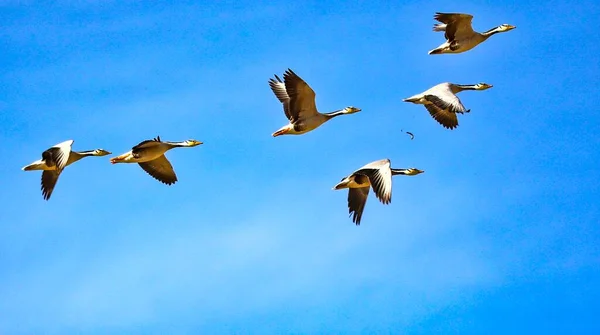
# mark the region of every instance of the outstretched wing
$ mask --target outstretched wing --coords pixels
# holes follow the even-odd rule
[[[290,99],[289,104],[289,112],[294,121],[300,119],[305,119],[317,115],[316,102],[315,103],[316,94],[308,84],[290,69],[287,69],[284,75],[284,82],[287,93]]]
[[[473,34],[472,24],[472,20],[473,16],[469,14],[457,13],[437,13],[434,15],[434,19],[441,22],[445,24],[445,38],[450,41],[454,40],[458,37],[467,36]],[[436,26],[434,26],[434,30],[436,30]]]
[[[348,195],[348,204],[349,214],[353,216],[353,221],[356,225],[360,225],[361,220],[364,209],[368,196],[369,191],[369,187],[353,188],[349,188]]]
[[[424,104],[425,107],[433,118],[440,124],[444,127],[448,129],[455,129],[458,125],[458,121],[456,113],[451,112],[447,110],[442,109],[434,104]]]
[[[278,99],[283,105],[283,109],[286,116],[291,122],[295,121],[289,110],[289,105],[290,97],[288,96],[284,82],[275,74],[275,79],[271,78],[269,81],[269,85],[275,95]]]
[[[455,94],[449,93],[450,94],[438,95],[425,95],[424,98],[428,101],[440,108],[455,113],[463,113],[468,111],[466,109],[460,100]]]
[[[151,176],[157,180],[165,184],[169,185],[173,184],[177,181],[177,177],[171,164],[166,157],[163,155],[151,161],[138,163],[142,168],[145,171]]]
[[[47,166],[51,167],[54,166],[59,172],[66,167],[71,150],[71,147],[74,141],[72,140],[67,140],[52,147],[43,152],[42,155],[43,160],[45,161]]]
[[[354,173],[367,176],[377,198],[384,204],[388,204],[391,202],[392,190],[392,177],[389,158],[373,162],[366,165]]]
[[[61,172],[57,170],[43,170],[41,178],[41,189],[44,200],[49,200],[54,189]]]

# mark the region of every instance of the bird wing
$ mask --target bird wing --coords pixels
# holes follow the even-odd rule
[[[455,40],[457,36],[460,37],[467,36],[473,34],[474,32],[471,25],[473,16],[469,14],[455,13],[436,13],[433,18],[445,24],[446,24],[445,31],[445,38],[450,41]]]
[[[157,180],[165,184],[169,185],[173,184],[177,181],[177,177],[171,164],[166,157],[163,155],[151,161],[143,162],[138,163],[142,168],[145,171],[151,176]]]
[[[362,215],[368,196],[369,191],[369,187],[353,188],[349,188],[348,195],[348,204],[349,214],[353,216],[353,221],[356,225],[360,225]]]
[[[136,145],[137,146],[132,147],[132,154],[135,155],[139,154],[143,149],[151,148],[156,146],[157,145],[162,142],[161,141],[160,136],[157,136],[156,138],[148,140],[145,140]]]
[[[41,187],[43,198],[48,201],[54,189],[61,172],[58,170],[45,170],[42,172],[41,183]]]
[[[283,105],[284,112],[287,117],[291,122],[293,118],[289,110],[289,104],[290,98],[287,93],[285,84],[283,82],[276,74],[275,79],[271,78],[269,81],[269,85],[275,95],[278,99]]]
[[[287,93],[290,99],[289,104],[289,112],[294,121],[300,119],[304,119],[309,118],[318,114],[315,101],[316,94],[308,84],[290,69],[288,69],[284,74],[284,82]]]
[[[376,196],[383,204],[387,204],[391,202],[392,190],[392,177],[389,158],[373,162],[366,165],[354,173],[367,176]]]
[[[426,94],[424,97],[425,99],[438,107],[444,110],[448,110],[454,113],[463,113],[468,111],[466,109],[458,97],[454,94],[449,91],[445,91],[443,92],[438,92],[438,94]]]
[[[66,167],[71,150],[71,147],[74,141],[72,140],[68,140],[55,145],[42,153],[42,157],[45,161],[48,167],[55,166],[56,170],[60,171]]]
[[[458,121],[456,113],[451,112],[447,110],[442,109],[437,106],[433,104],[424,104],[425,107],[433,118],[440,124],[444,127],[448,129],[455,129],[458,125]]]

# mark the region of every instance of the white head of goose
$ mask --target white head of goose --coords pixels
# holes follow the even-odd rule
[[[141,142],[129,151],[119,156],[111,158],[110,161],[112,164],[121,163],[138,163],[142,169],[155,179],[165,184],[170,185],[175,183],[178,179],[172,166],[164,154],[169,150],[179,147],[194,147],[204,143],[192,139],[180,142],[172,142],[162,141],[158,135],[155,139],[147,140]]]
[[[411,102],[417,104],[423,104],[433,118],[444,127],[448,129],[455,129],[458,125],[458,121],[456,113],[467,113],[471,111],[466,109],[456,94],[464,90],[485,90],[494,86],[484,83],[480,83],[473,85],[464,85],[454,84],[446,82],[437,85],[421,93],[402,100],[405,102]]]
[[[353,216],[353,221],[356,225],[360,225],[362,215],[369,192],[369,187],[372,187],[376,196],[383,204],[387,204],[391,203],[392,195],[392,175],[406,175],[413,176],[425,172],[416,168],[400,169],[396,169],[390,168],[390,159],[382,159],[365,165],[348,176],[343,178],[333,189],[338,190],[348,188],[348,204],[349,214]]]
[[[313,130],[317,128],[327,121],[339,115],[353,114],[361,111],[361,109],[350,106],[340,110],[330,113],[318,113],[315,100],[316,95],[310,86],[290,69],[287,69],[283,75],[284,79],[283,81],[275,74],[275,79],[271,78],[269,84],[272,90],[275,95],[283,105],[284,112],[290,123],[272,134],[273,137],[284,135],[299,135]]]
[[[60,175],[65,167],[85,157],[94,156],[105,156],[112,153],[102,149],[98,149],[86,151],[72,151],[71,148],[74,141],[72,140],[68,140],[53,146],[42,153],[42,158],[22,168],[22,170],[27,171],[42,170],[41,185],[42,195],[45,200],[49,200]]]
[[[495,34],[509,31],[517,27],[507,24],[503,24],[482,33],[475,32],[472,27],[472,15],[459,13],[436,13],[434,19],[443,23],[434,25],[433,31],[439,32],[444,31],[445,33],[446,42],[429,52],[429,55],[455,53],[461,53],[472,49],[486,40],[491,36]]]

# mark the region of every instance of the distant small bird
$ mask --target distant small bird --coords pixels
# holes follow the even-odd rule
[[[105,156],[112,153],[102,149],[98,149],[87,151],[76,152],[71,150],[72,144],[75,142],[72,140],[68,140],[53,146],[42,153],[42,159],[36,161],[22,168],[23,171],[27,171],[42,170],[41,185],[42,195],[45,200],[49,200],[60,175],[65,167],[85,157],[94,156]]]
[[[507,24],[503,24],[487,31],[482,33],[475,32],[472,28],[472,20],[473,16],[468,14],[454,13],[436,13],[434,19],[443,23],[434,25],[433,31],[438,32],[445,31],[445,37],[447,41],[438,47],[428,52],[430,55],[452,53],[460,53],[468,51],[485,41],[491,36],[497,33],[506,32],[516,28],[517,27]]]
[[[180,142],[163,142],[158,135],[155,139],[147,140],[141,142],[129,151],[117,157],[111,158],[110,162],[113,164],[120,163],[138,163],[142,169],[155,179],[165,184],[169,185],[173,184],[178,180],[171,164],[164,154],[169,150],[179,147],[193,147],[204,143],[192,139]]]
[[[371,185],[376,196],[383,204],[387,204],[391,203],[392,193],[392,175],[415,175],[425,172],[416,168],[400,169],[391,169],[389,159],[382,159],[365,165],[348,176],[341,179],[341,182],[334,186],[333,190],[338,190],[348,188],[348,204],[349,214],[353,216],[353,221],[356,225],[360,225],[362,215],[369,191]]]
[[[268,81],[272,90],[275,95],[283,105],[284,112],[290,123],[272,134],[273,137],[284,135],[299,135],[313,130],[317,128],[327,121],[337,116],[356,113],[362,110],[351,106],[331,113],[324,114],[317,111],[315,100],[315,93],[308,84],[290,69],[283,74],[284,82],[276,75]]]
[[[456,94],[464,90],[485,90],[494,86],[484,83],[480,83],[473,85],[461,85],[446,82],[437,85],[421,93],[405,99],[402,101],[418,104],[423,104],[433,118],[444,127],[448,129],[455,129],[458,125],[458,119],[456,113],[467,113],[471,111],[466,109]]]

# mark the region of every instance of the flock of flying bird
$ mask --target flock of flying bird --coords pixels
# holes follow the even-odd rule
[[[289,123],[272,134],[273,137],[284,135],[300,135],[313,130],[335,117],[359,112],[362,110],[352,106],[330,113],[318,113],[315,101],[315,93],[308,84],[290,69],[284,72],[283,81],[276,75],[269,80],[269,86],[282,105]],[[393,169],[389,159],[382,159],[365,165],[342,179],[333,190],[348,189],[348,209],[354,223],[359,225],[371,186],[378,200],[384,204],[391,203],[392,187],[392,175],[406,175],[413,176],[425,172],[416,168],[400,169]],[[178,180],[175,172],[165,153],[173,148],[198,146],[203,143],[192,139],[180,142],[162,141],[159,136],[153,139],[143,141],[125,153],[110,159],[110,163],[138,163],[142,169],[155,179],[167,185],[173,184]],[[434,19],[440,22],[432,27],[435,32],[445,32],[445,42],[428,53],[431,55],[461,53],[472,49],[495,34],[512,30],[515,26],[504,24],[482,33],[474,31],[471,25],[473,15],[456,13],[436,13]],[[470,85],[462,85],[445,82],[437,85],[421,93],[405,99],[403,101],[423,105],[429,113],[439,124],[448,129],[455,129],[458,125],[457,114],[469,113],[456,94],[464,90],[488,90],[492,85],[481,83]],[[73,140],[67,140],[42,152],[42,158],[22,168],[23,171],[42,170],[41,185],[42,196],[46,201],[50,198],[60,175],[65,167],[85,157],[94,156],[105,156],[112,153],[102,149],[76,152],[72,150]]]

